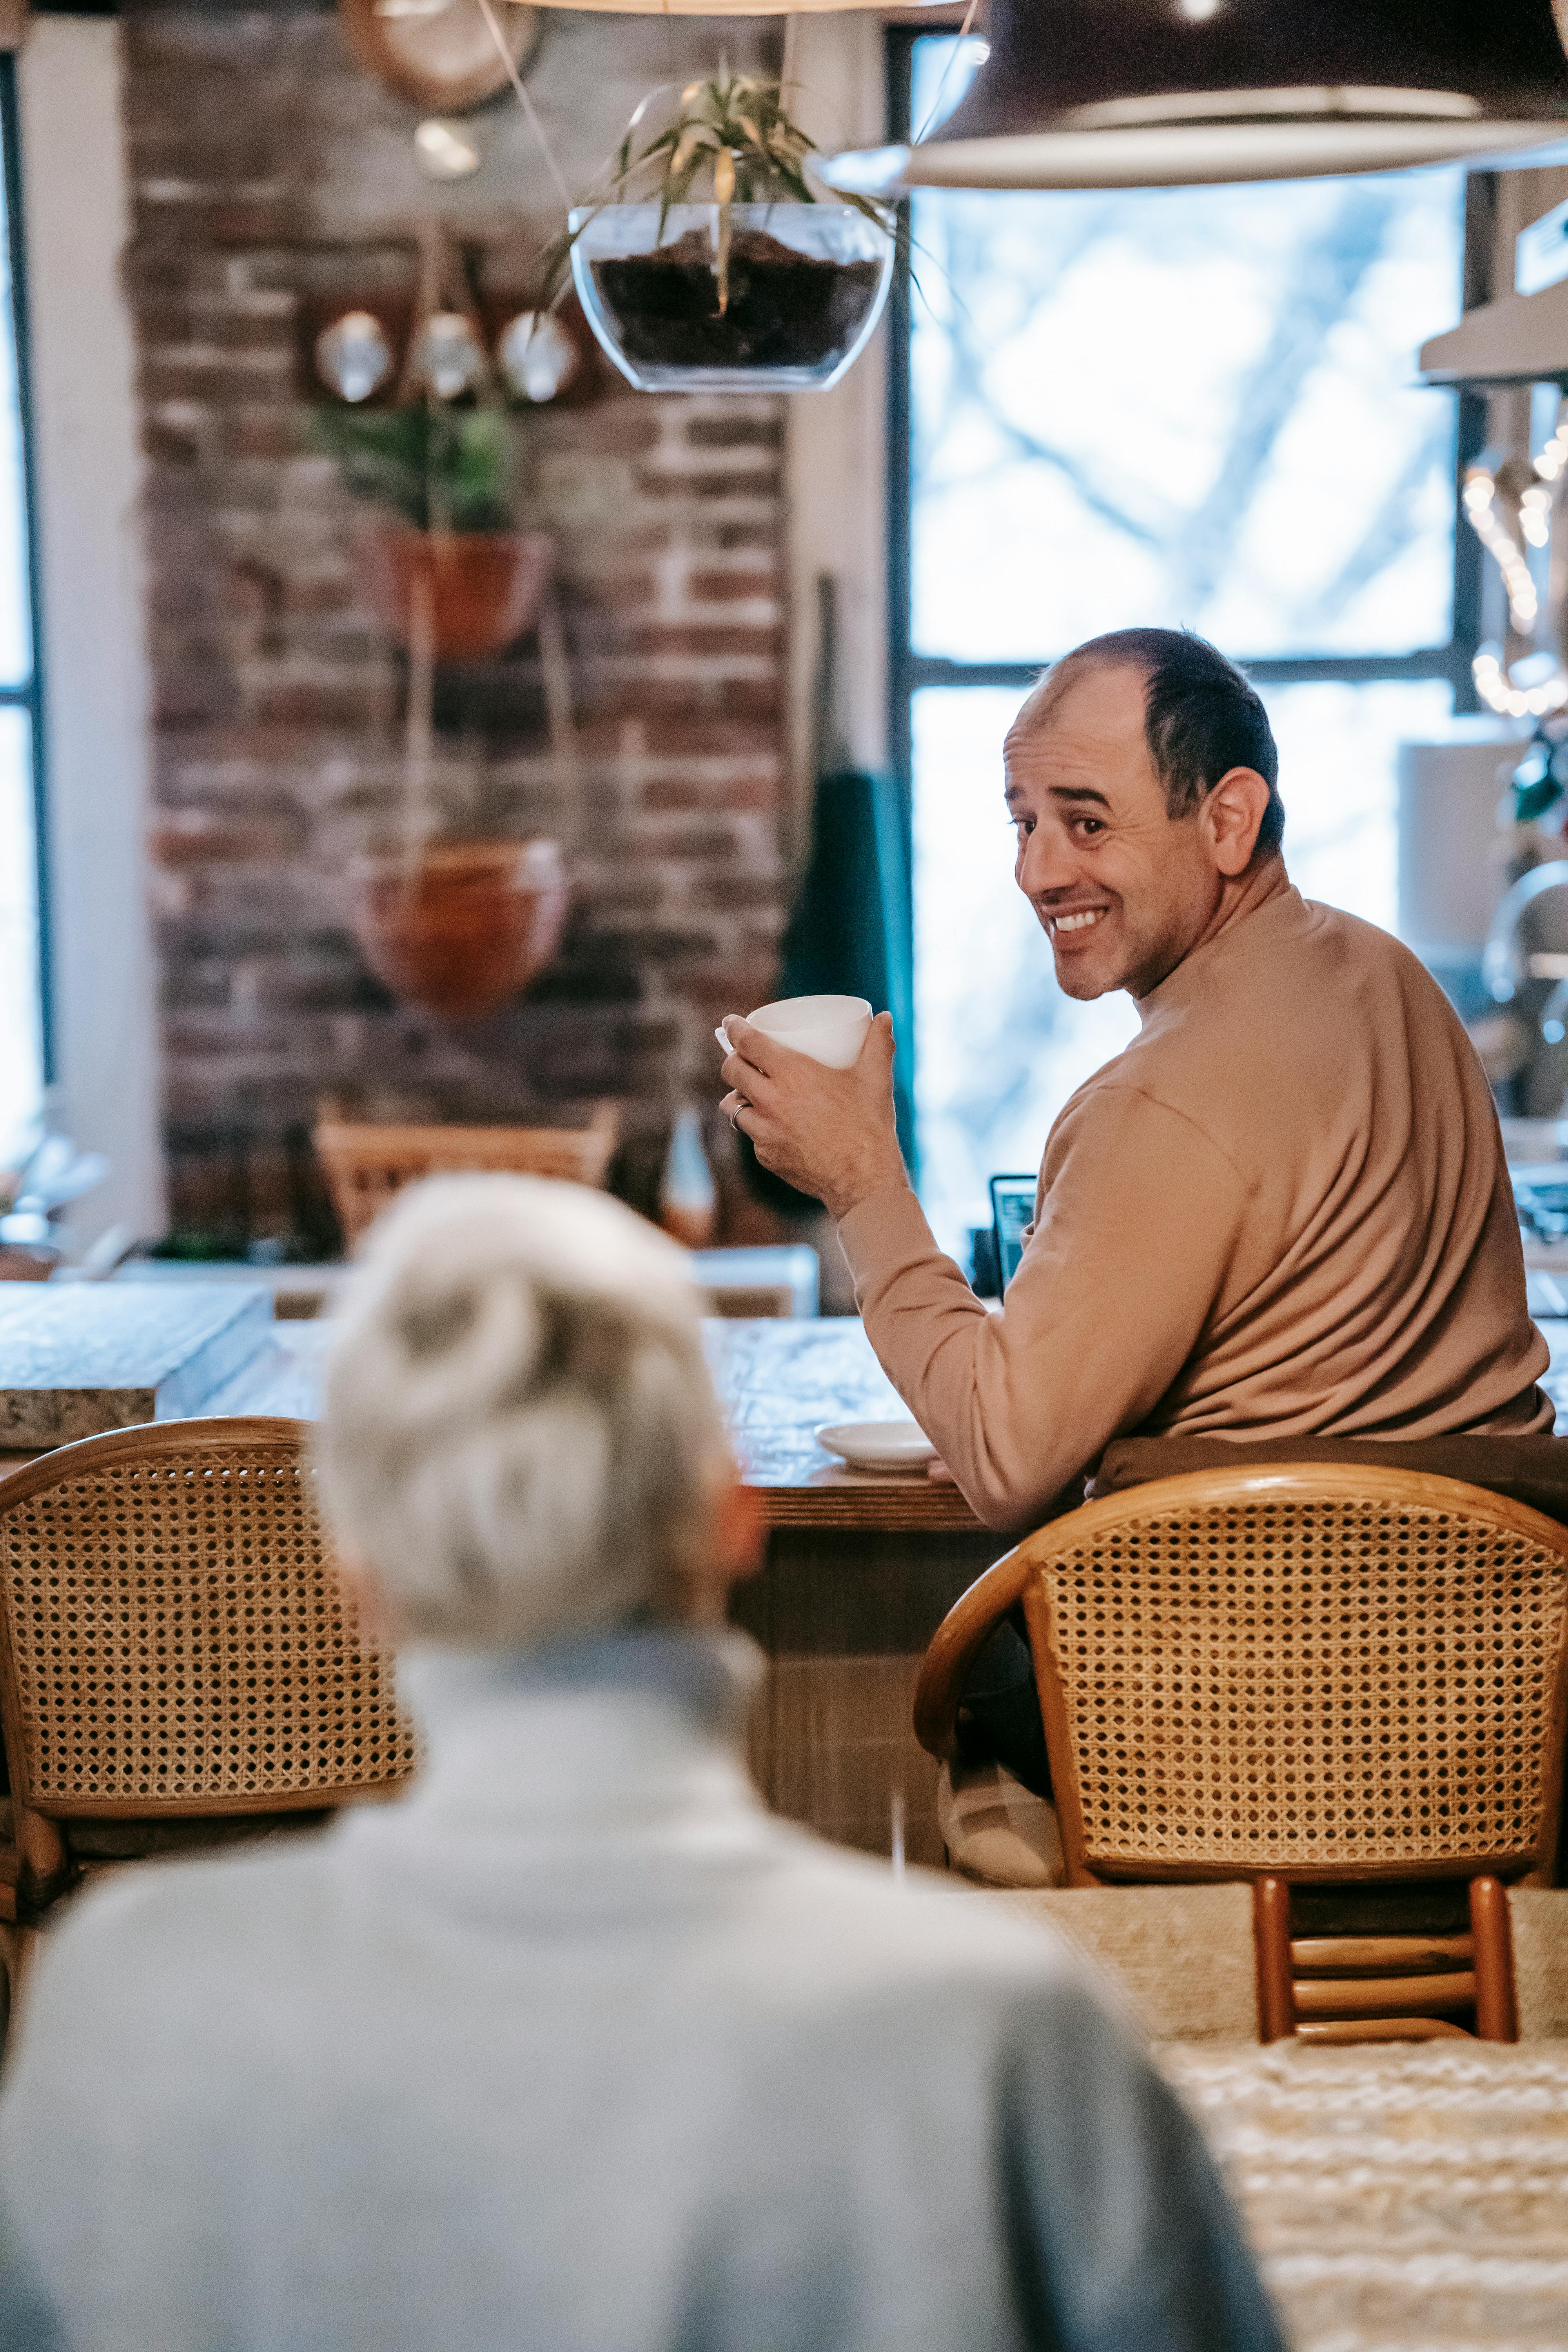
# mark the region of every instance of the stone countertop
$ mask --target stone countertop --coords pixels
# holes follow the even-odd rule
[[[845,1469],[817,1445],[812,1430],[826,1422],[908,1418],[907,1411],[881,1371],[858,1318],[712,1320],[704,1327],[709,1357],[731,1423],[746,1482],[761,1491],[769,1524],[904,1530],[974,1528],[978,1523],[955,1487],[934,1484],[922,1474],[860,1474]],[[333,1329],[329,1322],[301,1321],[275,1325],[267,1348],[203,1408],[208,1413],[279,1414],[310,1420],[319,1409],[322,1359]]]
[[[908,1417],[882,1371],[857,1318],[816,1319],[712,1320],[705,1327],[710,1364],[726,1405],[746,1481],[762,1491],[769,1524],[909,1530],[975,1528],[978,1524],[957,1490],[910,1474],[877,1475],[849,1472],[822,1451],[812,1433],[823,1422]],[[259,1414],[313,1419],[319,1409],[322,1357],[333,1332],[327,1320],[290,1320],[274,1325],[258,1353],[201,1407],[205,1413]],[[1568,1430],[1568,1318],[1542,1318],[1540,1325],[1552,1350],[1552,1366],[1543,1382]],[[27,1456],[0,1454],[0,1475]]]
[[[239,1260],[196,1261],[132,1258],[121,1265],[110,1278],[118,1288],[138,1284],[165,1290],[215,1284],[260,1284],[271,1291],[279,1318],[329,1314],[353,1271],[352,1262],[342,1260],[268,1265]],[[821,1270],[816,1249],[796,1244],[703,1249],[689,1254],[693,1281],[717,1301],[739,1294],[767,1292],[787,1297],[791,1315],[814,1318],[817,1313]]]
[[[263,1286],[194,1286],[178,1293],[140,1294],[94,1283],[0,1283],[0,1448],[37,1450],[145,1421],[184,1418],[210,1408],[210,1400],[264,1347],[272,1319],[271,1296]]]
[[[858,1318],[831,1318],[811,1322],[718,1321],[706,1326],[709,1357],[727,1412],[746,1483],[763,1492],[770,1524],[904,1530],[976,1528],[979,1523],[956,1488],[917,1473],[875,1474],[851,1471],[821,1449],[813,1433],[821,1423],[910,1418],[908,1410],[882,1371]]]
[[[318,1418],[324,1356],[334,1332],[331,1321],[314,1318],[275,1322],[261,1350],[209,1399],[203,1410],[205,1415],[279,1416],[310,1421]]]

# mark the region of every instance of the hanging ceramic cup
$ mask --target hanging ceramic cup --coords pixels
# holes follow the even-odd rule
[[[504,380],[515,397],[536,404],[550,402],[569,387],[579,372],[582,358],[576,341],[552,312],[529,310],[517,314],[501,331],[495,354]]]
[[[437,400],[447,403],[478,387],[488,372],[488,360],[471,320],[458,311],[438,311],[429,318],[418,338],[414,355],[414,372],[418,381]]]
[[[366,310],[351,310],[322,331],[314,347],[315,366],[321,380],[345,402],[355,404],[367,399],[389,379],[395,363],[392,350],[379,320]]]

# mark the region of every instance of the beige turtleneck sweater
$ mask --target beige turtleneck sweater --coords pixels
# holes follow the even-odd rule
[[[1141,1433],[1419,1437],[1461,1432],[1524,1434],[1551,1430],[1553,1408],[1534,1384],[1549,1356],[1528,1315],[1521,1248],[1494,1107],[1478,1058],[1447,1000],[1415,957],[1376,927],[1302,898],[1271,861],[1232,919],[1140,1003],[1141,1036],[1072,1097],[1047,1138],[1034,1229],[1000,1313],[987,1313],[935,1242],[911,1190],[889,1186],[856,1206],[839,1226],[865,1325],[880,1361],[984,1522],[1000,1528],[1027,1525],[1117,1436]]]

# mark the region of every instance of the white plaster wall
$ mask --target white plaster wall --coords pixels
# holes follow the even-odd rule
[[[790,730],[793,850],[803,852],[812,782],[814,682],[817,655],[816,579],[828,572],[837,583],[838,720],[847,755],[859,767],[882,768],[888,757],[887,438],[887,324],[885,320],[867,352],[832,392],[795,395],[786,403],[791,653]],[[840,15],[802,15],[795,19],[799,116],[823,150],[880,143],[886,134],[882,21],[872,10]]]
[[[113,22],[64,17],[34,20],[18,67],[42,612],[56,1084],[54,1122],[112,1160],[112,1175],[74,1212],[69,1238],[80,1245],[113,1223],[144,1235],[163,1230],[154,982],[144,851],[148,787],[147,679],[133,333],[118,279],[129,215],[120,103],[120,37]]]

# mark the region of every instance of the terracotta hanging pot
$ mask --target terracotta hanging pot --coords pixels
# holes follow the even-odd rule
[[[533,625],[550,576],[554,541],[542,531],[423,531],[398,521],[367,524],[358,541],[368,598],[384,626],[405,646],[410,641],[413,585],[421,577],[429,583],[434,624],[434,657],[438,661],[474,660],[502,652]]]
[[[555,957],[571,896],[557,843],[535,841],[438,843],[413,852],[361,856],[350,868],[351,927],[370,970],[395,996],[445,1020],[478,1019],[510,1001]]]

